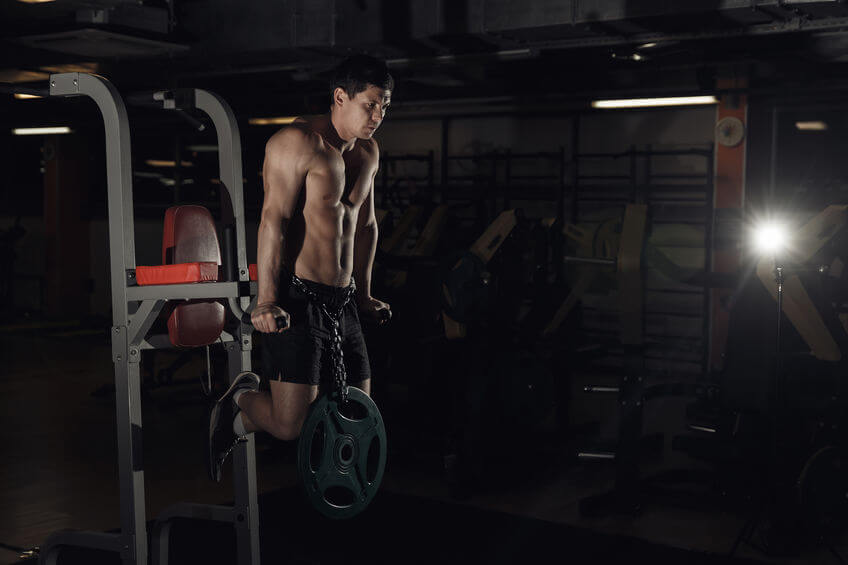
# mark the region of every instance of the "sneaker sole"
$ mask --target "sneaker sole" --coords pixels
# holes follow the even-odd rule
[[[252,372],[247,371],[239,374],[233,380],[229,387],[224,393],[217,401],[216,405],[217,404],[223,401],[227,396],[232,394],[232,393],[243,380],[246,375],[252,375],[256,378],[252,380],[258,389],[260,382],[259,376]]]

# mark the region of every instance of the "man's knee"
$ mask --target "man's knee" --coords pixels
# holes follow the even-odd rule
[[[303,419],[295,419],[283,417],[274,419],[274,426],[272,430],[267,430],[276,438],[285,441],[291,441],[296,439],[299,437],[304,421]]]

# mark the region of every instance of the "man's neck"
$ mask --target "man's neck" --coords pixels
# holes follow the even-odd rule
[[[335,119],[337,119],[335,113],[331,111],[328,115],[327,124],[325,130],[325,140],[334,147],[342,154],[353,149],[357,138],[353,136],[349,139],[345,139],[345,133],[338,130]]]

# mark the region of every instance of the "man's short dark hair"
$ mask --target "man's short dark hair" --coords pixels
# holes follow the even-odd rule
[[[385,62],[379,59],[365,55],[357,55],[348,58],[341,62],[334,70],[332,82],[331,93],[337,88],[342,88],[350,98],[367,89],[370,84],[389,91],[394,90],[394,81]]]

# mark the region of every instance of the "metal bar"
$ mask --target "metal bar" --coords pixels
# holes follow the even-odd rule
[[[620,391],[620,387],[610,386],[586,385],[588,386],[584,386],[583,391],[587,393],[617,393]]]
[[[431,159],[428,155],[406,154],[397,155],[393,154],[389,155],[385,153],[381,158],[381,160],[386,161],[412,161],[427,162]]]
[[[510,176],[510,180],[514,179],[521,180],[539,180],[558,181],[558,176],[550,174],[546,175],[517,175],[513,174]]]
[[[598,179],[605,179],[628,180],[632,177],[628,175],[582,175],[578,177],[579,180]]]
[[[433,189],[435,184],[434,171],[434,164],[435,166],[434,157],[434,151],[430,150],[428,153],[428,161],[427,159],[428,170],[427,177],[429,193],[433,194]]]
[[[715,198],[714,175],[714,154],[708,158],[707,169],[708,180],[707,184],[708,190],[705,199],[707,203],[707,208],[705,212],[704,231],[704,273],[712,273],[714,266],[714,260],[713,253],[715,245],[714,237],[715,223]],[[713,303],[712,298],[714,290],[705,284],[703,291],[703,314],[704,320],[703,329],[704,335],[708,337],[703,351],[702,370],[705,376],[709,374],[710,354],[713,345],[712,340],[712,314]]]
[[[155,299],[170,300],[211,299],[236,298],[241,296],[238,282],[208,282],[206,283],[196,283],[165,285],[151,285],[130,287],[126,289],[128,301],[139,301]],[[255,294],[256,281],[250,281],[250,293]]]
[[[172,522],[173,518],[190,518],[229,523],[234,523],[235,512],[232,507],[181,502],[169,507],[158,516],[152,534],[152,549],[151,553],[152,565],[168,565],[169,560],[170,536]]]
[[[82,547],[105,551],[111,551],[124,555],[131,550],[128,538],[121,534],[97,532],[63,530],[50,535],[40,548],[39,553],[39,562],[44,565],[56,565],[60,551],[64,546]]]
[[[127,318],[127,304],[122,290],[126,287],[125,274],[128,269],[135,269],[134,226],[132,207],[132,184],[131,149],[128,118],[125,106],[114,86],[102,77],[81,73],[63,73],[50,76],[50,96],[70,96],[85,95],[93,99],[103,115],[105,135],[110,252],[110,262],[113,316],[114,325],[125,325]]]
[[[242,153],[239,128],[234,113],[228,104],[219,95],[200,89],[195,89],[196,106],[210,117],[216,129],[219,152],[219,163],[220,179],[230,196],[236,228],[238,277],[240,281],[248,281],[249,277],[246,253],[243,177],[241,157]]]
[[[627,151],[614,153],[610,152],[608,153],[603,152],[583,153],[578,154],[578,158],[613,158],[613,159],[629,157],[634,154],[638,156],[685,156],[687,155],[709,157],[713,152],[708,149],[704,149],[690,148],[692,149],[676,150],[633,151]]]
[[[579,157],[580,125],[580,115],[574,115],[571,140],[571,153],[572,175],[570,179],[571,192],[569,206],[569,212],[566,216],[569,222],[575,223],[579,215],[579,203],[578,199],[579,191],[580,168]]]
[[[503,190],[503,209],[510,209],[510,199],[509,201],[510,185],[512,180],[511,173],[511,153],[508,149],[504,157],[505,167],[505,177],[506,181]],[[493,177],[496,177],[496,171],[493,171]],[[493,169],[495,165],[493,161]]]
[[[234,503],[235,519],[233,523],[236,531],[238,551],[238,565],[259,565],[260,561],[258,495],[258,490],[256,474],[255,434],[247,434],[247,441],[239,443],[234,452],[233,467],[233,475],[235,499]],[[250,334],[252,327],[240,323],[240,340],[227,344],[229,383],[240,373],[251,370],[251,345]]]
[[[131,539],[132,550],[121,555],[125,564],[147,563],[147,542],[141,438],[141,407],[138,355],[134,355],[134,362],[130,362],[127,335],[129,321],[126,272],[135,268],[134,223],[132,207],[132,178],[129,124],[125,106],[116,88],[103,77],[82,73],[63,73],[50,76],[50,96],[88,96],[96,103],[103,117],[105,134],[110,254],[111,288],[113,312],[112,349],[115,368],[116,400],[121,518],[121,532]]]
[[[133,559],[123,559],[124,563],[147,563],[147,543],[143,459],[140,373],[138,349],[130,349],[127,339],[127,327],[113,327],[112,336],[115,375],[117,424],[121,518],[121,532],[132,538],[135,549]]]
[[[153,350],[172,349],[177,348],[171,342],[168,334],[156,334],[140,340],[136,347],[140,350]],[[222,331],[219,339],[221,343],[225,344],[237,341],[234,336],[225,331]]]
[[[615,267],[617,264],[617,259],[613,258],[594,258],[584,257],[564,256],[563,259],[565,263],[577,263],[595,265],[608,266]]]
[[[447,190],[449,175],[449,165],[448,161],[449,149],[449,129],[451,121],[450,117],[443,117],[441,123],[441,177],[442,195],[441,202],[447,202]]]
[[[579,451],[576,456],[580,459],[607,460],[614,460],[616,456],[615,452],[603,452],[583,451]]]
[[[142,302],[136,312],[128,318],[128,344],[136,346],[142,342],[164,306],[166,301],[162,300],[148,300]]]
[[[524,160],[529,159],[546,159],[557,160],[561,157],[559,152],[539,152],[537,153],[510,153],[510,158],[515,159],[520,159]]]

